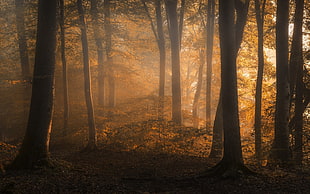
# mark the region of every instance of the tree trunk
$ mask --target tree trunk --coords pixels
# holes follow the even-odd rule
[[[193,126],[196,128],[200,127],[199,126],[199,101],[202,87],[203,75],[203,67],[205,63],[204,56],[204,49],[200,49],[199,56],[200,54],[200,64],[198,72],[198,78],[196,90],[194,98],[193,107]]]
[[[179,19],[179,44],[181,50],[182,40],[183,28],[184,20],[185,4],[185,0],[181,0],[180,14]]]
[[[208,0],[207,21],[207,44],[206,42],[207,54],[207,64],[206,83],[206,127],[211,127],[211,98],[212,94],[211,92],[212,72],[212,64],[213,50],[214,30],[215,7],[215,0]]]
[[[43,0],[39,0],[38,11],[38,16],[37,35],[35,59],[34,72],[32,88],[32,96],[28,123],[25,136],[19,152],[18,154],[10,166],[11,168],[20,169],[30,169],[39,166],[48,164],[49,152],[49,144],[52,121],[53,110],[54,88],[55,55],[56,41],[56,12],[57,0],[51,0],[47,1]]]
[[[182,124],[181,98],[181,93],[180,72],[180,52],[179,33],[177,13],[177,0],[166,0],[166,5],[167,13],[169,20],[169,30],[171,46],[171,52],[172,74],[172,121],[176,123],[177,124]]]
[[[64,108],[64,127],[63,132],[65,136],[68,132],[69,111],[69,102],[68,87],[67,68],[66,58],[65,49],[65,36],[64,17],[64,0],[59,0],[60,21],[59,22],[60,30],[61,50],[62,70],[63,70],[62,74],[63,80],[63,88]]]
[[[163,28],[163,22],[161,10],[163,9],[161,9],[162,3],[161,5],[162,0],[157,0],[156,3],[156,17],[157,27],[158,41],[158,45],[160,57],[160,72],[159,91],[159,119],[163,119],[164,117],[164,109],[165,83],[165,77],[166,69],[165,71],[166,65],[166,55],[165,40]]]
[[[272,150],[272,157],[276,163],[285,164],[290,161],[289,128],[288,129],[289,117],[290,91],[289,87],[288,54],[288,30],[289,8],[289,1],[277,1],[276,30],[276,81],[277,79],[276,88],[276,100],[275,123],[275,136],[273,145]]]
[[[88,52],[88,46],[87,33],[85,21],[84,16],[84,12],[82,2],[82,0],[77,0],[77,5],[79,14],[81,33],[82,47],[83,51],[84,77],[84,86],[85,98],[87,107],[88,119],[89,131],[89,135],[88,144],[86,148],[91,150],[96,149],[97,138],[96,137],[96,131],[94,113],[92,97],[91,88],[91,81],[90,68]]]
[[[255,152],[256,158],[260,161],[262,158],[262,152],[261,127],[261,117],[262,95],[262,84],[263,80],[264,62],[264,39],[263,41],[264,34],[263,30],[264,24],[264,12],[266,0],[263,1],[262,8],[261,5],[260,0],[255,0],[255,7],[256,19],[258,35],[258,54],[257,52],[258,59],[258,63],[257,78],[256,82],[255,99],[255,119],[254,123],[255,141]]]
[[[291,77],[296,78],[291,83],[291,88],[295,88],[296,97],[295,98],[295,129],[294,138],[295,142],[294,147],[294,160],[297,165],[301,165],[303,158],[303,150],[302,152],[303,144],[303,115],[304,111],[303,106],[304,87],[303,78],[303,43],[302,45],[303,39],[302,27],[303,25],[303,18],[304,0],[295,0],[295,4],[294,27],[293,37],[291,50],[290,61],[290,69],[295,69],[296,75]]]
[[[222,96],[222,92],[220,92],[220,95],[218,104],[216,112],[216,116],[214,121],[213,128],[212,141],[211,150],[209,156],[211,158],[221,158],[223,154],[223,120],[222,99],[221,101]]]
[[[237,15],[237,17],[234,28],[236,29],[235,34],[235,44],[236,50],[235,48],[236,56],[240,48],[242,41],[244,28],[246,24],[249,4],[249,0],[244,1],[240,0],[235,0],[235,8]],[[219,109],[219,106],[222,105],[222,89],[220,89],[220,96],[218,104],[218,107],[216,112],[214,125],[213,128],[213,138],[217,141],[221,141],[221,139],[217,139],[217,137],[221,138],[221,131],[223,131],[223,127],[220,132],[220,127],[224,125],[219,123],[219,122],[223,121],[223,115],[217,113],[223,113],[223,110]],[[214,149],[214,146],[210,147]],[[212,154],[213,150],[211,150]],[[221,152],[223,151],[218,151]]]
[[[105,35],[106,47],[107,63],[109,90],[108,94],[109,94],[108,101],[108,105],[111,109],[112,108],[115,106],[115,81],[113,65],[112,50],[112,34],[111,23],[110,4],[110,0],[104,0],[104,21]]]
[[[105,94],[104,90],[105,86],[104,79],[104,59],[103,46],[101,34],[102,33],[101,30],[99,20],[98,1],[96,0],[91,0],[91,10],[92,22],[94,33],[94,38],[96,43],[97,49],[98,72],[98,104],[103,107],[104,105],[104,98]]]

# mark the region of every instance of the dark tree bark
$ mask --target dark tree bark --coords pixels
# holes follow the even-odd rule
[[[215,0],[208,0],[207,17],[207,41],[206,46],[207,52],[206,50],[207,61],[206,59],[207,64],[206,83],[206,126],[209,127],[211,126],[211,98],[212,94],[211,92],[212,72],[212,64],[213,50],[214,30],[215,7]]]
[[[63,85],[63,89],[64,109],[64,128],[63,130],[65,136],[68,132],[69,111],[69,102],[68,87],[67,68],[66,58],[65,47],[65,36],[64,17],[64,0],[59,0],[59,13],[60,11],[59,17],[60,17],[59,21],[60,31],[61,51],[62,69]]]
[[[289,123],[289,112],[290,98],[289,79],[288,56],[288,32],[289,10],[289,1],[277,1],[276,28],[276,81],[277,79],[276,88],[276,99],[275,122],[275,136],[273,145],[272,150],[272,159],[277,163],[284,165],[289,162],[291,158],[290,154],[289,131],[288,125]]]
[[[255,99],[255,119],[254,123],[255,141],[255,153],[256,157],[260,162],[262,155],[262,149],[261,130],[261,117],[262,95],[262,84],[263,80],[264,62],[264,47],[263,49],[264,43],[264,34],[263,30],[264,24],[265,6],[266,0],[263,0],[263,3],[261,3],[261,0],[255,0],[255,7],[256,19],[258,35],[258,54],[257,52],[258,59],[258,63],[257,78],[256,82]]]
[[[16,22],[18,39],[18,43],[20,56],[20,60],[21,64],[22,74],[24,81],[25,81],[29,82],[31,77],[30,72],[30,68],[28,52],[27,40],[26,36],[25,27],[24,20],[25,22],[24,13],[24,0],[15,0],[16,12]]]
[[[92,23],[94,32],[94,36],[97,48],[97,52],[98,70],[98,99],[99,105],[103,107],[104,105],[104,98],[105,94],[104,89],[105,89],[104,76],[104,64],[103,41],[101,35],[101,30],[99,20],[98,1],[96,0],[91,0],[91,9]]]
[[[193,107],[193,126],[196,128],[200,127],[199,126],[199,101],[202,87],[203,77],[203,67],[205,63],[204,56],[204,49],[200,49],[199,53],[200,63],[199,69],[198,72],[198,77],[196,91],[194,96]]]
[[[303,71],[303,40],[302,25],[303,27],[303,18],[304,0],[295,0],[295,4],[294,27],[292,44],[291,48],[290,63],[290,69],[296,69],[290,73],[295,72],[297,74],[290,77],[294,80],[291,80],[291,91],[295,92],[295,123],[294,138],[295,142],[294,147],[294,160],[297,165],[302,165],[303,155],[303,115],[304,111],[303,107],[304,95]]]
[[[242,40],[244,28],[246,24],[249,4],[249,0],[244,1],[240,0],[235,0],[235,8],[237,15],[236,21],[235,24],[235,47],[236,57],[242,42]],[[213,141],[211,142],[216,142],[220,141],[221,143],[223,134],[223,123],[219,123],[223,120],[222,116],[223,110],[221,110],[222,106],[222,88],[220,91],[220,95],[216,113],[213,128]],[[215,156],[224,151],[220,150],[219,149],[224,146],[212,146],[211,152],[210,156]],[[217,148],[216,155],[212,153],[216,150],[212,150],[213,148]]]
[[[91,83],[90,66],[89,61],[87,33],[85,21],[84,16],[84,11],[82,3],[82,0],[77,0],[77,4],[79,15],[81,33],[82,47],[83,51],[84,77],[84,90],[87,109],[88,117],[89,135],[88,144],[86,148],[88,150],[92,150],[97,149],[97,145],[96,147],[97,141],[96,132],[95,121],[93,105],[91,89]]]
[[[221,82],[222,102],[223,120],[224,142],[224,151],[222,160],[214,167],[210,171],[211,174],[224,177],[235,177],[239,175],[239,173],[246,173],[250,172],[244,165],[243,161],[241,145],[239,120],[238,103],[237,83],[236,60],[238,47],[235,46],[241,44],[242,36],[237,36],[238,34],[243,32],[234,27],[239,26],[238,19],[235,25],[235,4],[238,16],[239,5],[233,1],[220,0],[219,5],[219,23],[220,37],[221,59]]]
[[[112,36],[111,21],[110,4],[110,0],[104,0],[104,21],[105,35],[106,49],[106,53],[107,63],[106,61],[107,66],[108,76],[109,90],[108,95],[109,93],[108,101],[108,105],[111,109],[112,108],[115,106],[115,81],[113,65],[112,50]]]
[[[56,36],[56,12],[57,0],[51,0],[47,1],[43,0],[39,0],[38,11],[38,16],[37,35],[35,59],[32,93],[31,103],[28,123],[25,136],[21,147],[18,154],[10,166],[11,168],[20,169],[30,169],[35,167],[49,164],[48,160],[49,156],[49,144],[52,121],[54,92],[54,82],[55,60]]]
[[[177,10],[177,0],[165,0],[168,18],[169,18],[169,30],[171,46],[171,52],[172,74],[172,121],[173,121],[177,124],[182,124],[181,98],[181,93],[180,72],[180,52],[179,31],[178,23]]]

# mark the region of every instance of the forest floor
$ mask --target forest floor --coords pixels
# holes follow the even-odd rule
[[[141,112],[147,112],[143,107],[151,108],[143,105],[135,107],[135,111],[127,109],[123,111],[114,112],[114,116],[104,121],[104,125],[98,122],[98,150],[92,151],[83,151],[87,138],[87,126],[76,126],[64,138],[59,130],[55,129],[51,139],[51,158],[54,164],[54,168],[40,168],[33,170],[0,172],[0,193],[310,193],[310,169],[308,163],[301,168],[283,169],[278,167],[270,168],[256,165],[252,157],[251,145],[243,144],[243,149],[246,165],[257,174],[240,176],[236,179],[221,179],[214,177],[202,178],[198,175],[215,165],[218,161],[208,158],[211,135],[207,133],[205,129],[196,129],[189,127],[178,127],[169,122],[160,122],[145,114],[141,118]],[[0,143],[0,164],[7,164],[14,158],[21,142],[8,143]]]

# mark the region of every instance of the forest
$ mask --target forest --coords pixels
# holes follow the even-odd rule
[[[310,0],[47,0],[0,0],[0,7],[0,124],[0,193],[308,193],[310,189]]]

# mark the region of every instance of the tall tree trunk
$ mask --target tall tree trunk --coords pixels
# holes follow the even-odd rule
[[[68,87],[67,68],[66,58],[65,47],[65,36],[64,17],[64,0],[59,0],[60,22],[59,20],[60,31],[61,49],[62,70],[63,84],[63,88],[64,108],[64,126],[63,133],[66,135],[68,131],[69,111],[69,102]]]
[[[262,151],[261,128],[261,117],[262,95],[262,84],[263,80],[264,62],[264,38],[263,40],[264,34],[263,30],[264,24],[264,18],[265,12],[264,14],[266,0],[263,0],[262,7],[261,4],[261,0],[255,0],[255,7],[256,19],[258,35],[258,54],[257,52],[258,59],[258,63],[257,78],[256,82],[255,99],[255,120],[254,124],[255,140],[255,153],[257,160],[261,160],[262,155]]]
[[[159,92],[159,106],[158,110],[159,120],[162,120],[164,116],[164,100],[165,80],[165,76],[166,56],[165,41],[163,28],[162,9],[162,0],[156,0],[155,3],[156,22],[157,26],[157,32],[153,23],[152,19],[147,6],[145,0],[141,0],[151,25],[151,27],[158,45],[160,60],[160,65]]]
[[[111,23],[110,4],[110,0],[104,0],[104,20],[105,36],[106,46],[107,64],[108,76],[109,90],[108,94],[109,94],[108,101],[108,105],[111,109],[112,108],[115,106],[115,81],[113,65],[112,50],[112,34]]]
[[[11,168],[20,169],[30,169],[37,166],[50,164],[48,163],[49,153],[49,144],[52,121],[53,110],[54,88],[55,55],[56,41],[56,12],[57,0],[51,0],[47,1],[43,0],[39,0],[38,11],[38,16],[37,35],[35,59],[34,74],[32,84],[32,96],[28,123],[25,136],[19,152],[18,154],[10,166]]]
[[[275,136],[273,145],[272,150],[272,157],[276,162],[281,164],[285,164],[290,161],[289,129],[288,127],[289,119],[290,90],[289,88],[288,53],[288,30],[289,8],[289,1],[277,1],[276,30],[276,77],[277,81],[276,86],[277,93],[276,94],[276,100],[275,123]]]
[[[169,20],[169,30],[171,46],[171,52],[172,74],[172,120],[177,124],[182,124],[181,98],[180,67],[180,53],[179,32],[178,24],[177,11],[177,0],[166,0],[166,7]]]
[[[206,83],[206,127],[211,127],[211,98],[212,94],[211,92],[212,72],[212,64],[213,50],[214,30],[215,7],[215,0],[208,0],[207,17],[207,44],[206,42],[207,54],[207,64]]]
[[[156,3],[156,17],[157,27],[158,41],[158,45],[160,56],[160,72],[159,91],[159,119],[163,119],[164,117],[164,109],[165,83],[165,79],[166,69],[165,71],[166,65],[166,55],[165,40],[163,28],[162,9],[162,0],[157,0]]]
[[[303,144],[303,115],[304,111],[303,106],[304,87],[303,78],[303,35],[302,30],[303,22],[303,18],[304,0],[295,0],[295,4],[294,27],[293,37],[291,50],[290,61],[290,69],[295,69],[296,73],[296,76],[290,76],[296,79],[291,82],[291,88],[295,88],[296,97],[295,98],[295,129],[294,138],[295,142],[294,149],[295,154],[294,158],[296,165],[301,165],[303,158],[303,150],[302,152]]]
[[[96,144],[97,142],[96,131],[94,113],[92,97],[91,88],[91,83],[90,66],[89,61],[87,33],[85,21],[84,16],[84,11],[83,7],[82,0],[77,0],[77,4],[79,15],[80,24],[81,32],[82,47],[83,51],[84,77],[84,90],[87,109],[88,117],[89,135],[88,144],[86,148],[87,149],[91,150],[96,149]]]
[[[100,25],[99,20],[98,1],[99,0],[91,0],[91,10],[92,22],[94,33],[94,38],[96,43],[97,49],[98,72],[98,101],[99,105],[103,107],[104,105],[104,98],[105,94],[104,89],[105,88],[104,81],[104,58],[102,38]]]
[[[181,0],[180,14],[179,19],[179,42],[180,48],[181,50],[182,40],[183,29],[184,21],[185,5],[185,0]]]
[[[198,78],[196,90],[194,98],[193,107],[193,126],[196,128],[200,127],[199,126],[199,101],[202,87],[203,77],[203,67],[205,63],[204,56],[204,49],[200,49],[199,53],[200,63],[200,64],[198,72]]]
[[[235,28],[235,44],[236,50],[235,48],[236,56],[240,48],[242,41],[244,29],[247,20],[247,16],[249,4],[249,0],[241,1],[243,0],[235,0],[235,7],[237,18],[236,17]],[[215,117],[215,120],[213,128],[213,142],[216,141],[222,141],[221,137],[224,135],[218,133],[223,133],[223,127],[222,129],[223,124],[219,123],[224,119],[220,117],[224,117],[222,116],[223,110],[220,109],[222,104],[222,97],[223,97],[222,93],[222,89],[220,89],[220,96],[219,100]],[[220,150],[216,153],[221,153],[222,151]],[[215,148],[213,145],[211,148]],[[214,156],[213,154],[209,156]],[[213,150],[211,150],[212,154]]]

